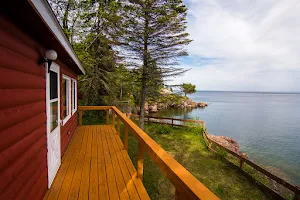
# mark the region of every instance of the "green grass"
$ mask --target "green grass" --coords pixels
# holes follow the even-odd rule
[[[266,195],[254,184],[238,169],[231,164],[215,156],[207,150],[201,135],[194,130],[189,128],[172,128],[170,132],[166,133],[158,133],[161,125],[146,125],[145,132],[176,159],[181,164],[197,178],[201,182],[219,197],[219,198],[224,199],[236,200],[240,199],[244,200],[251,199],[272,199]],[[161,172],[148,155],[146,155],[144,162],[144,184],[148,193],[152,199],[174,199],[174,195],[175,189],[168,179],[163,176]],[[129,133],[129,154],[134,165],[136,166],[137,160],[137,140]]]

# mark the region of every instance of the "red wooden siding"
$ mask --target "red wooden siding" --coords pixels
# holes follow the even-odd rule
[[[45,48],[38,44],[6,19],[0,15],[0,181],[0,199],[42,199],[47,190],[48,183],[47,174],[47,147],[46,124],[46,95],[45,90],[46,86],[45,73],[45,68],[39,65],[38,62],[41,52],[45,52]],[[77,125],[77,111],[61,129],[61,140],[62,156],[70,140]],[[69,69],[61,62],[57,61],[61,68],[61,72],[73,78],[77,78],[76,74]]]
[[[62,155],[63,155],[77,126],[77,112],[75,112],[72,116],[61,128],[61,149]],[[61,89],[62,87],[62,75],[65,75],[69,77],[77,80],[77,75],[73,71],[66,67],[67,66],[60,62],[56,63],[60,66],[60,77]],[[60,107],[61,113],[61,117],[62,115],[63,108],[61,102],[61,109]],[[61,91],[61,101],[62,99],[62,88]]]

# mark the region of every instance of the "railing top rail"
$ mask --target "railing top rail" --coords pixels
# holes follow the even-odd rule
[[[124,124],[127,124],[136,138],[145,146],[146,150],[151,157],[155,162],[161,170],[169,179],[175,187],[179,187],[179,189],[186,192],[195,199],[205,199],[209,200],[220,199],[206,187],[198,180],[169,154],[163,149],[150,137],[141,129],[133,122],[114,106],[112,106],[113,111],[120,117]]]

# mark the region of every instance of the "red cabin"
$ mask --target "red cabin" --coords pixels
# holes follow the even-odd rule
[[[78,106],[77,97],[77,76],[85,73],[78,59],[50,7],[46,0],[24,0],[18,1],[9,0],[1,2],[0,13],[0,199],[6,200],[15,199],[77,199],[78,197],[94,199],[150,199],[143,184],[143,173],[144,153],[147,152],[162,172],[174,185],[176,199],[219,199],[126,116],[114,106]],[[85,110],[96,110],[106,112],[106,125],[82,126],[82,117]],[[128,154],[128,130],[138,140],[138,161],[136,170]],[[121,142],[121,122],[124,127],[123,132],[124,138]]]
[[[47,1],[35,0],[28,1],[2,1],[0,17],[0,150],[1,154],[0,161],[0,199],[42,199],[48,189],[51,185],[61,163],[61,158],[77,126],[77,76],[84,74],[84,70],[62,30]]]

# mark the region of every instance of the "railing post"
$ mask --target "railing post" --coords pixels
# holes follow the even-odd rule
[[[115,114],[113,110],[112,115],[112,124],[115,129]]]
[[[294,196],[293,200],[300,200],[300,196],[295,193]]]
[[[139,142],[138,145],[138,156],[137,171],[137,178],[139,178],[142,182],[143,178],[143,171],[144,155],[144,145]]]
[[[172,128],[174,125],[174,119],[172,117]]]
[[[128,150],[128,125],[126,124],[124,124],[124,148],[127,152]]]
[[[79,125],[82,126],[82,110],[79,110]]]
[[[244,163],[243,159],[240,159],[239,164],[240,162],[240,168],[243,168],[244,167]]]
[[[151,117],[147,116],[148,124],[150,124],[150,118]]]
[[[117,132],[120,137],[120,117],[118,115],[117,120]]]
[[[188,195],[186,194],[185,194],[181,192],[180,192],[178,188],[176,188],[175,191],[175,200],[189,199],[189,197],[185,195]]]
[[[107,109],[106,112],[106,124],[109,124],[109,109]]]

